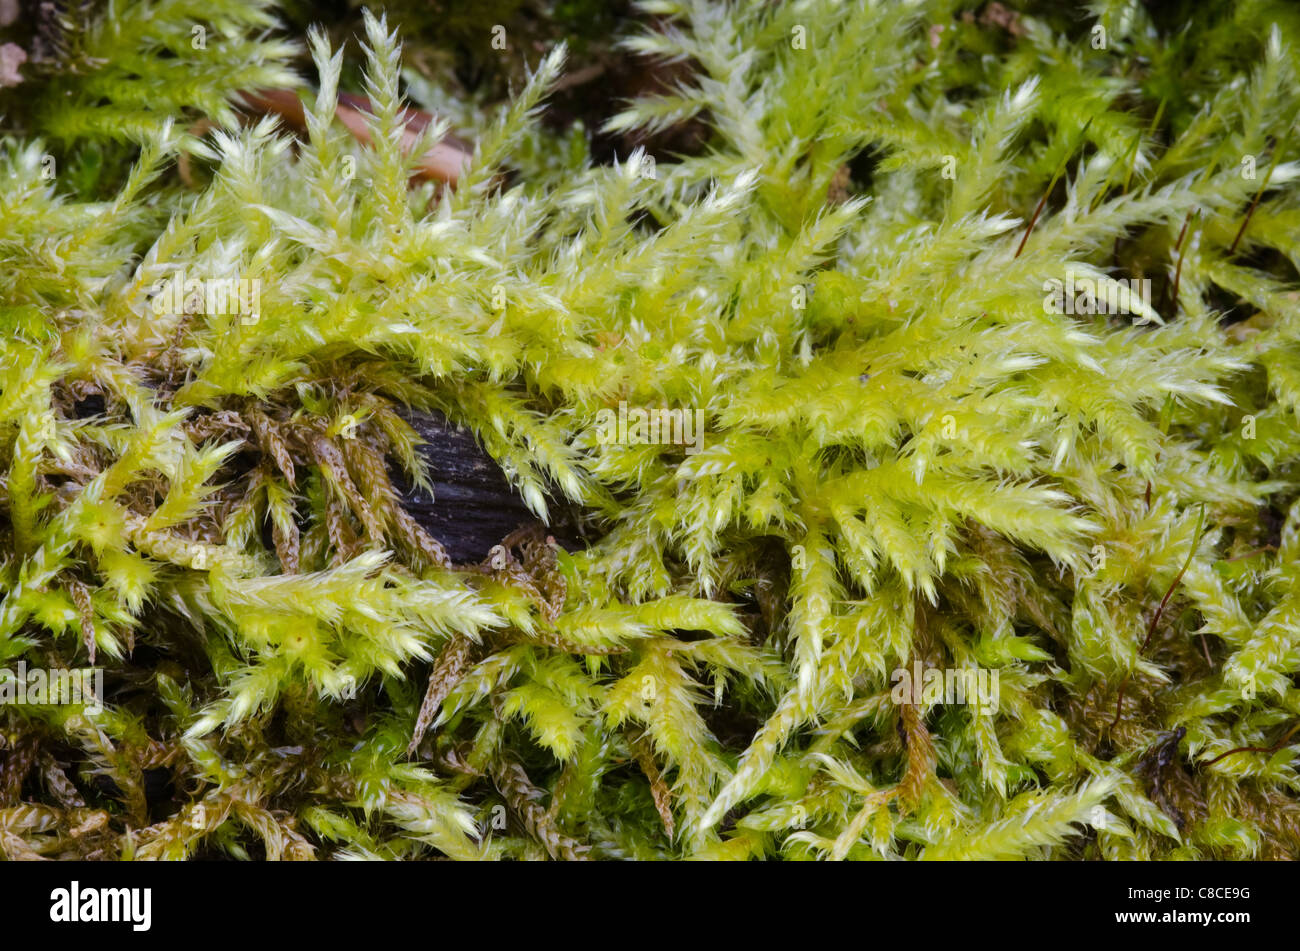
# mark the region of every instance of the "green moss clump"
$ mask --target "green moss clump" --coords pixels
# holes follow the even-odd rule
[[[616,108],[604,132],[650,134],[693,121],[708,129],[707,146],[690,155],[637,152],[594,164],[584,130],[540,123],[566,54],[554,46],[501,109],[447,99],[428,78],[401,74],[397,33],[367,13],[362,91],[372,102],[367,146],[331,121],[348,60],[316,30],[300,45],[264,1],[108,3],[67,28],[65,65],[3,92],[18,119],[0,148],[0,218],[0,667],[104,667],[104,704],[0,704],[0,849],[7,857],[901,858],[1300,858],[1291,739],[1300,713],[1300,296],[1299,13],[1282,3],[1190,4],[1183,19],[1160,19],[1135,0],[1098,0],[1085,22],[1051,4],[645,2],[625,55],[689,64],[689,79]],[[586,544],[566,552],[539,528],[506,538],[483,565],[457,565],[403,506],[392,475],[429,482],[405,408],[439,412],[473,432],[542,524],[560,503],[578,513]],[[412,165],[446,125],[404,147],[403,88],[477,139],[472,165],[453,190],[410,183]],[[301,90],[308,110],[303,140],[235,113],[241,92],[266,85]],[[316,89],[295,77],[300,46],[310,49]],[[211,173],[177,174],[178,156]]]

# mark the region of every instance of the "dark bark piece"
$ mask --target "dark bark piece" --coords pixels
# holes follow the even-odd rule
[[[410,485],[396,472],[393,479],[402,497],[403,505],[428,533],[442,543],[455,563],[475,563],[483,561],[493,547],[518,527],[542,523],[527,508],[519,495],[512,489],[495,460],[481,448],[471,432],[455,428],[442,414],[408,410],[402,415],[425,441],[418,451],[429,467],[434,497]],[[562,503],[548,495],[547,502],[554,524],[545,526],[567,549],[577,544],[571,525],[560,515]]]

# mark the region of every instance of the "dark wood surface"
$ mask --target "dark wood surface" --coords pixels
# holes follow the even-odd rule
[[[480,447],[472,433],[450,424],[441,414],[407,411],[403,415],[426,441],[418,451],[429,466],[434,495],[412,488],[395,473],[395,484],[402,493],[404,505],[422,526],[445,546],[451,558],[458,563],[481,562],[504,537],[520,527],[541,524],[508,483],[496,462]],[[564,505],[552,495],[547,498],[552,524],[545,527],[568,549],[577,545],[570,521],[564,517]]]

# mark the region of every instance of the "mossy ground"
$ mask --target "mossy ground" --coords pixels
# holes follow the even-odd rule
[[[1296,858],[1300,851],[1293,755],[1300,666],[1300,270],[1300,13],[1290,3],[808,2],[796,3],[394,2],[383,21],[346,3],[158,0],[67,4],[2,25],[6,72],[0,206],[0,664],[105,668],[106,706],[0,705],[0,851],[8,858],[679,858]],[[437,412],[471,432],[537,519],[478,564],[457,563],[404,506],[400,487],[428,482],[409,411]],[[159,284],[181,269],[201,281],[259,281],[258,311],[156,306]],[[701,413],[704,443],[599,436],[599,419],[621,408]],[[892,689],[914,667],[998,674],[993,707]],[[418,158],[448,130],[476,149],[454,186],[411,178]],[[1052,281],[1151,289],[1113,312],[1050,306]],[[306,108],[297,131],[244,107],[243,92],[294,89]],[[339,92],[367,98],[363,135],[336,122]],[[585,544],[556,545],[544,528],[562,506]],[[438,117],[412,145],[406,101]]]

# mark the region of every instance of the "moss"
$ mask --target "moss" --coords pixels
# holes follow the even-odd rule
[[[2,95],[15,120],[0,149],[0,270],[0,667],[104,669],[102,704],[0,704],[0,850],[9,857],[463,858],[1297,858],[1292,741],[1299,714],[1300,340],[1296,13],[1276,3],[1192,4],[1182,20],[1128,0],[1095,3],[1086,21],[1053,4],[644,3],[629,16],[585,3],[500,5],[541,48],[486,53],[483,8],[453,4],[360,17],[365,46],[335,47],[358,24],[349,8],[159,2],[80,6],[62,27],[60,56]],[[404,504],[403,487],[432,483],[411,412],[440,413],[477,439],[535,518],[476,564],[458,563]],[[625,102],[615,81],[580,83],[582,106],[551,106],[571,32],[580,56],[663,71]],[[477,147],[452,187],[411,176],[446,124]],[[307,106],[300,136],[240,108],[244,91],[290,88]],[[368,97],[364,135],[334,122],[339,88]],[[402,95],[443,116],[411,144]],[[546,527],[577,519],[570,551]]]

